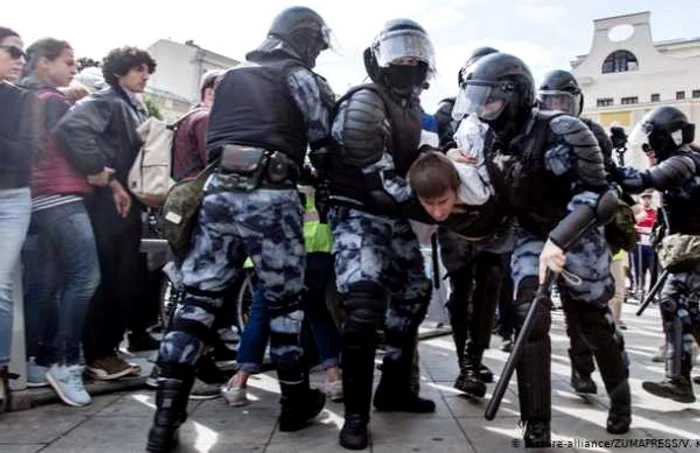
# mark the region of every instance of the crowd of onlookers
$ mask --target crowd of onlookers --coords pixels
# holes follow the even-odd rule
[[[138,366],[125,360],[118,350],[126,332],[130,351],[155,350],[159,344],[148,331],[157,321],[162,262],[155,265],[140,249],[147,210],[127,190],[127,176],[142,143],[137,129],[148,117],[140,96],[157,64],[146,51],[128,46],[110,51],[101,64],[103,79],[99,84],[78,82],[75,52],[68,42],[51,38],[40,39],[26,48],[20,34],[8,28],[0,27],[0,155],[0,228],[2,239],[0,258],[0,398],[7,403],[13,309],[12,274],[20,261],[23,271],[27,356],[27,382],[30,387],[51,385],[66,403],[80,407],[91,400],[84,387],[84,374],[96,380],[110,380],[141,373]],[[207,114],[215,77],[208,74],[202,84],[202,103],[193,109],[178,130],[177,145],[182,151],[173,164],[180,177],[195,174],[205,166],[203,148]]]

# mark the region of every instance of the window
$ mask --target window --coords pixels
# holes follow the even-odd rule
[[[625,97],[621,98],[621,104],[625,105],[630,104],[637,104],[638,102],[638,97],[636,96],[632,97]]]
[[[700,90],[693,90],[692,93],[692,98],[700,98]]]
[[[659,102],[660,100],[660,94],[656,93],[651,95],[651,102]]]
[[[597,107],[603,107],[612,106],[613,104],[613,98],[603,98],[601,99],[597,99]]]
[[[685,98],[685,91],[677,91],[676,94],[676,100],[684,100]]]
[[[624,50],[620,50],[612,53],[606,58],[602,66],[602,74],[611,73],[633,71],[638,70],[638,61],[635,55],[628,51]]]

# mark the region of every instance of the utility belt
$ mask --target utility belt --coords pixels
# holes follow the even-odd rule
[[[222,177],[221,189],[228,190],[249,192],[260,188],[281,190],[290,189],[295,189],[300,175],[300,170],[297,164],[280,151],[272,151],[257,147],[229,144],[222,147],[221,158],[217,171]]]

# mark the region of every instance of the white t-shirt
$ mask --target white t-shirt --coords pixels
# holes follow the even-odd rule
[[[484,139],[488,126],[478,120],[474,115],[470,115],[461,121],[454,138],[458,148],[447,151],[447,156],[452,160],[459,175],[461,183],[457,193],[460,201],[468,205],[481,205],[487,202],[490,197],[494,195],[494,190],[486,167],[484,151]],[[459,156],[471,158],[477,160],[474,165],[456,161]]]

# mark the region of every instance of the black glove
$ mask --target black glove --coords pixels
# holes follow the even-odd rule
[[[314,201],[316,209],[319,215],[320,223],[326,224],[328,223],[327,218],[330,206],[330,192],[328,186],[325,182],[318,182],[315,187],[315,192]]]

